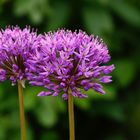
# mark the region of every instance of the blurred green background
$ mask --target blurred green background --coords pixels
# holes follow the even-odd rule
[[[37,28],[39,33],[45,32],[59,28],[67,28],[72,30],[79,29],[85,30],[89,34],[99,35],[108,44],[112,59],[111,63],[115,64],[116,68],[112,74],[114,82],[104,87],[107,93],[105,95],[101,95],[93,91],[88,91],[89,97],[88,99],[75,99],[75,112],[76,134],[76,140],[140,140],[140,80],[138,79],[140,76],[140,0],[61,0],[0,0],[0,28],[5,28],[6,25],[18,25],[23,28],[27,25],[31,25],[31,27]],[[60,97],[52,97],[40,98],[35,96],[42,88],[38,88],[30,87],[27,85],[24,93],[27,125],[28,131],[28,140],[68,140],[68,125],[67,106],[67,102],[63,101]],[[0,84],[0,140],[20,140],[19,117],[19,112],[17,88],[16,86],[12,87],[10,81],[5,82]]]

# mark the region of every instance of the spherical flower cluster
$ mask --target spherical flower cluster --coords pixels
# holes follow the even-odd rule
[[[5,30],[1,30],[0,33],[0,81],[5,81],[3,80],[9,79],[12,81],[12,85],[13,85],[18,81],[16,80],[24,81],[26,78],[25,70],[26,70],[24,63],[27,58],[29,54],[29,53],[33,53],[33,47],[37,46],[38,43],[37,38],[36,32],[30,31],[30,28],[26,28],[22,30],[18,27],[7,27]]]
[[[107,75],[114,69],[114,65],[103,65],[110,60],[110,56],[107,47],[103,41],[97,37],[88,35],[84,32],[81,31],[77,32],[72,32],[68,30],[59,30],[56,32],[50,32],[40,39],[40,46],[38,46],[37,50],[26,62],[26,66],[28,69],[27,77],[30,82],[30,84],[38,86],[44,86],[49,91],[43,91],[38,94],[38,96],[47,96],[49,95],[56,96],[61,92],[63,99],[68,99],[68,91],[71,90],[72,95],[75,97],[84,98],[88,95],[81,93],[81,89],[87,90],[92,89],[102,94],[106,93],[105,92],[101,83],[108,83],[112,81],[110,76]]]

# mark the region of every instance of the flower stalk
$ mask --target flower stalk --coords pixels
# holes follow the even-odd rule
[[[75,131],[74,118],[74,108],[73,97],[71,91],[72,90],[68,90],[68,106],[69,120],[69,140],[75,140]]]
[[[26,132],[25,119],[24,106],[23,93],[23,88],[21,82],[22,81],[18,81],[18,90],[19,100],[20,114],[20,121],[21,135],[21,140],[26,140]]]

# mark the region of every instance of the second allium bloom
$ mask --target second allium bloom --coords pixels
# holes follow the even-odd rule
[[[41,96],[45,96],[49,95],[56,96],[60,93],[62,93],[62,98],[67,99],[68,94],[68,90],[71,90],[74,97],[83,98],[88,96],[80,91],[82,88],[86,91],[89,89],[93,89],[99,93],[104,94],[105,92],[102,87],[101,83],[108,83],[112,81],[110,76],[106,76],[114,69],[114,65],[107,66],[103,64],[107,63],[110,59],[110,55],[109,55],[107,46],[104,44],[102,40],[97,37],[93,36],[89,36],[84,32],[80,31],[78,32],[74,32],[62,30],[58,30],[57,32],[51,33],[51,32],[45,35],[40,42],[41,46],[38,47],[38,51],[27,60],[26,64],[28,68],[28,80],[30,80],[30,84],[39,86],[43,86],[49,90],[47,92],[43,91],[37,95]]]
[[[3,80],[9,79],[12,81],[12,85],[16,84],[17,80],[21,81],[22,85],[23,85],[26,78],[26,74],[25,72],[26,68],[24,64],[25,61],[28,57],[30,53],[33,53],[32,48],[36,46],[37,46],[38,42],[37,41],[37,37],[36,32],[33,32],[29,29],[31,28],[24,28],[23,30],[18,27],[8,27],[4,30],[1,30],[0,33],[0,81],[5,81]]]

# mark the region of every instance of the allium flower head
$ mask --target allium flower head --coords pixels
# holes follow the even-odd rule
[[[25,70],[26,69],[24,63],[28,56],[29,52],[33,53],[32,52],[32,47],[37,45],[37,37],[36,32],[34,32],[30,31],[30,28],[26,28],[22,30],[18,27],[8,27],[4,30],[1,30],[0,33],[0,81],[5,81],[3,80],[9,79],[12,81],[12,85],[14,85],[15,84],[17,80],[23,81],[26,79]]]
[[[27,60],[26,64],[28,68],[28,74],[27,78],[30,80],[30,84],[40,86],[44,86],[48,90],[47,92],[43,91],[37,95],[40,96],[47,96],[49,95],[56,96],[60,93],[62,93],[62,97],[67,100],[68,90],[72,90],[72,95],[75,97],[83,98],[88,96],[85,94],[81,93],[81,89],[87,90],[92,89],[102,94],[106,93],[105,92],[101,83],[108,83],[112,81],[110,76],[106,76],[114,69],[114,65],[107,66],[105,65],[110,59],[110,57],[107,46],[104,44],[102,40],[97,37],[88,35],[84,32],[81,31],[77,32],[72,32],[68,30],[59,30],[56,32],[50,32],[44,36],[41,41],[41,46],[37,47],[39,51]]]

